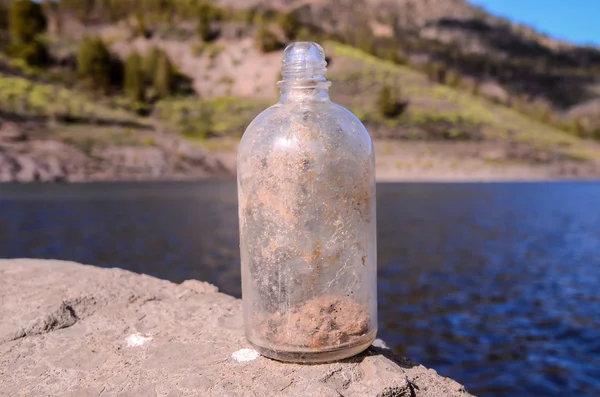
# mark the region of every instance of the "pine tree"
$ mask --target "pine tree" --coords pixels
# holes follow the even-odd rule
[[[143,59],[143,71],[146,78],[146,83],[151,86],[153,83],[157,68],[159,58],[163,52],[159,47],[153,47],[149,52]]]
[[[0,1],[0,50],[6,44],[8,40],[9,18],[9,14],[7,6],[4,2]]]
[[[153,86],[159,98],[166,98],[172,94],[174,77],[174,70],[173,66],[168,57],[164,52],[160,52],[160,54],[157,58],[156,66],[154,74],[153,82]]]
[[[158,0],[158,11],[160,16],[163,21],[170,23],[172,22],[172,14],[174,7],[173,0]]]
[[[291,13],[286,13],[280,15],[278,22],[285,35],[288,40],[294,40],[296,37],[301,27],[295,16]]]
[[[380,90],[379,95],[377,102],[377,107],[379,111],[384,117],[388,118],[392,118],[398,116],[404,111],[405,105],[401,103],[398,99],[400,93],[394,93],[389,85],[385,84]]]
[[[125,78],[124,89],[127,97],[136,102],[142,102],[145,98],[145,89],[144,76],[141,56],[137,53],[132,53],[127,58],[125,62]]]
[[[81,41],[78,52],[77,59],[77,72],[79,79],[92,88],[106,93],[109,89],[113,80],[114,66],[114,62],[108,49],[103,41],[99,38],[92,38],[86,37]]]
[[[8,30],[9,25],[8,10],[7,6],[6,5],[3,1],[0,1],[0,30]]]
[[[141,6],[139,2],[136,2],[136,9],[135,14],[137,25],[138,34],[141,36],[146,37],[148,33],[145,20],[144,13]]]
[[[283,45],[282,44],[274,33],[268,29],[266,25],[262,24],[257,33],[255,38],[255,42],[259,50],[265,53],[275,51],[281,49]]]
[[[212,37],[212,31],[211,26],[214,15],[211,5],[206,3],[200,3],[198,6],[198,23],[197,30],[198,34],[202,40],[206,42],[211,41]]]
[[[47,25],[47,21],[41,5],[30,0],[17,0],[12,3],[10,17],[10,33],[12,42],[16,44],[21,43],[27,44],[33,42],[38,36],[46,31]]]
[[[31,42],[21,47],[18,53],[18,57],[24,60],[28,65],[37,66],[43,66],[47,64],[50,60],[50,55],[47,47],[40,39],[36,39]]]
[[[42,66],[48,62],[50,58],[46,45],[41,41],[40,36],[47,30],[47,20],[44,14],[41,4],[28,0],[18,0],[11,3],[9,26],[10,24],[10,45],[8,51],[12,56],[25,60],[29,65]]]

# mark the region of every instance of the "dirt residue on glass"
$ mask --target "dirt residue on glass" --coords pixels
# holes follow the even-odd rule
[[[308,301],[301,306],[286,314],[276,313],[270,315],[263,323],[261,329],[264,338],[267,342],[282,346],[309,348],[320,348],[351,344],[354,340],[358,340],[368,332],[370,320],[367,308],[359,304],[353,298],[325,295]]]

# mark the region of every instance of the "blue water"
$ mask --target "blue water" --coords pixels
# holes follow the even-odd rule
[[[378,186],[378,200],[380,336],[397,351],[464,383],[469,391],[479,396],[600,396],[600,183],[535,183],[529,184],[387,184]],[[229,294],[240,295],[236,186],[228,182],[203,183],[109,184],[83,185],[0,185],[0,257],[27,257],[67,259],[102,266],[116,266],[178,282],[190,278],[210,281]]]

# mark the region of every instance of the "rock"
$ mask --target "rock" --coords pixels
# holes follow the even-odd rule
[[[26,133],[23,128],[19,128],[19,127],[16,123],[8,122],[3,122],[2,123],[0,119],[0,142],[10,143],[11,142],[19,142],[27,140],[28,137]]]
[[[32,158],[24,156],[20,156],[16,158],[18,165],[18,170],[15,177],[18,182],[34,182],[37,178],[37,172],[36,167],[37,167],[35,162]]]
[[[12,182],[14,179],[14,175],[18,167],[18,165],[14,158],[0,148],[0,182]]]
[[[112,167],[117,168],[118,173],[126,175],[146,175],[151,178],[155,178],[167,173],[169,170],[169,162],[167,156],[160,148],[154,147],[121,146],[123,147],[109,147],[105,149],[98,150],[95,155],[105,160]]]
[[[359,356],[336,363],[316,365],[285,364],[262,357],[250,348],[244,338],[240,301],[217,291],[216,287],[197,281],[188,281],[178,284],[118,269],[104,269],[68,262],[22,259],[0,261],[0,389],[3,395],[104,396],[305,396],[383,397],[469,396],[463,386],[405,358],[396,356],[380,341]]]

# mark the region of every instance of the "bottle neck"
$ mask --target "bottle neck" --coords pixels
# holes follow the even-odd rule
[[[331,84],[326,77],[326,68],[327,64],[322,47],[315,43],[307,42],[300,42],[289,45],[284,52],[284,57],[282,63],[282,80],[278,84],[281,90],[280,103],[300,102],[329,101],[329,88]]]
[[[327,81],[314,81],[290,82],[285,80],[278,83],[281,93],[279,103],[306,102],[326,102],[330,100],[329,95],[329,88],[331,83]]]

